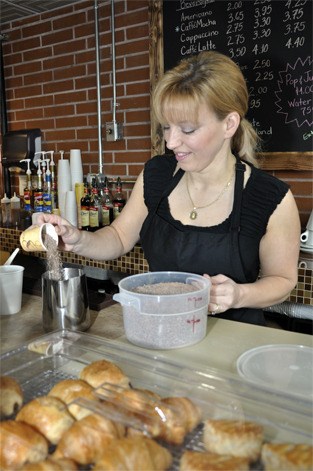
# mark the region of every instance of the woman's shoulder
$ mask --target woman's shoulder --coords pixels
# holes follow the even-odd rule
[[[242,223],[248,233],[253,235],[255,232],[264,234],[269,219],[277,207],[281,202],[289,190],[289,186],[283,181],[261,169],[251,166],[251,173],[243,193],[242,206]]]
[[[150,208],[157,204],[164,190],[172,178],[176,168],[177,164],[175,157],[173,155],[166,154],[155,156],[148,161],[146,163],[144,167],[144,196],[146,205]]]
[[[251,175],[248,181],[247,190],[257,194],[262,198],[264,197],[272,199],[279,203],[287,193],[289,189],[289,185],[283,181],[271,174],[262,169],[251,166]]]
[[[157,171],[159,173],[170,174],[168,175],[172,176],[176,167],[177,163],[174,155],[168,154],[165,154],[161,155],[157,155],[153,157],[145,163],[145,167],[144,168],[145,172]]]

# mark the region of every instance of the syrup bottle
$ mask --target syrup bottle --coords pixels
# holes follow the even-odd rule
[[[95,176],[92,180],[91,193],[90,204],[90,208],[89,212],[90,218],[89,222],[90,226],[90,230],[94,232],[100,228],[101,220],[101,203],[98,192],[98,188],[96,179]]]
[[[120,177],[118,177],[117,180],[116,186],[116,190],[113,199],[113,218],[116,219],[119,215],[126,203],[126,200],[124,194],[122,190],[122,185]]]
[[[111,193],[108,184],[108,180],[106,176],[104,186],[102,189],[101,199],[102,213],[102,226],[106,226],[110,225],[113,220],[113,201]]]
[[[84,194],[80,202],[81,225],[81,229],[84,230],[89,231],[90,229],[90,218],[89,214],[90,206],[90,197],[88,187],[87,179],[84,178]]]

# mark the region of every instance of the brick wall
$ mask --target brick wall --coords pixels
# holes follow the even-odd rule
[[[94,0],[88,0],[46,13],[36,15],[5,25],[0,32],[8,35],[8,40],[3,43],[5,83],[7,97],[8,129],[40,128],[42,132],[42,150],[55,150],[57,161],[60,150],[65,150],[65,158],[71,148],[81,148],[85,174],[99,172],[98,145]],[[124,123],[124,139],[116,142],[103,141],[103,161],[105,174],[113,178],[117,176],[131,180],[136,178],[146,161],[150,156],[150,92],[149,69],[149,0],[115,0],[116,85],[117,110],[116,117],[118,122]],[[112,59],[111,10],[110,2],[100,3],[98,8],[100,39],[102,124],[112,121],[113,88],[112,83]],[[290,184],[297,201],[303,228],[308,218],[312,207],[312,173],[303,171],[272,172]],[[3,193],[2,179],[0,193]]]

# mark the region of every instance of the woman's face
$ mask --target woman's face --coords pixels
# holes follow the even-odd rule
[[[175,122],[169,122],[163,126],[164,132],[164,136],[168,148],[173,151],[180,166],[183,170],[192,171],[200,171],[204,169],[212,163],[218,155],[224,155],[224,152],[228,153],[230,146],[230,138],[227,125],[228,117],[221,121],[217,118],[215,114],[204,105],[200,105],[197,123],[187,121]]]

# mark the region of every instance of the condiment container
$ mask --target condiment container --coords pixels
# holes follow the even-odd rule
[[[18,227],[20,223],[20,198],[16,196],[16,194],[14,191],[14,195],[10,200],[10,207],[11,225],[14,227]]]
[[[119,293],[114,295],[113,299],[121,303],[123,310],[123,318],[126,338],[132,343],[146,348],[159,349],[170,349],[192,345],[202,340],[206,334],[207,320],[209,299],[210,281],[202,276],[190,273],[178,272],[151,272],[127,277],[118,283]],[[158,283],[172,283],[183,283],[194,286],[195,291],[177,294],[142,294],[134,291],[138,286],[151,285]]]
[[[11,223],[10,204],[10,198],[8,198],[6,194],[5,194],[3,198],[1,200],[1,207],[2,219],[2,223],[3,227],[9,227]]]

